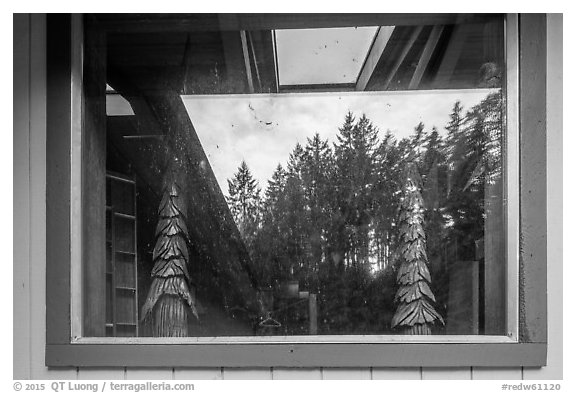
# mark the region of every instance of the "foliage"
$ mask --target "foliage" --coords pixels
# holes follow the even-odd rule
[[[257,283],[277,294],[282,283],[297,280],[301,290],[318,294],[318,328],[320,334],[379,334],[392,332],[392,325],[406,325],[407,318],[398,317],[392,322],[396,309],[395,296],[406,308],[413,307],[411,302],[401,302],[410,294],[419,299],[420,309],[428,309],[428,322],[445,319],[448,296],[448,267],[450,260],[473,260],[477,241],[483,238],[485,217],[489,208],[502,203],[500,194],[496,192],[501,185],[501,120],[502,102],[500,93],[491,93],[479,104],[466,111],[459,102],[455,102],[443,132],[419,122],[410,137],[397,140],[390,131],[382,132],[364,115],[357,117],[351,112],[346,113],[333,145],[316,134],[303,145],[296,144],[286,164],[278,164],[262,196],[244,161],[229,183],[229,205],[250,253]],[[286,334],[305,334],[303,311],[294,307],[276,316],[282,320]],[[419,268],[422,279],[402,282],[399,289],[395,277],[409,277],[413,267]],[[417,187],[418,193],[407,193],[406,187]],[[406,180],[406,166],[411,168],[411,180]],[[285,302],[275,295],[276,308]],[[435,297],[436,307],[431,306]]]
[[[237,172],[232,180],[228,180],[228,187],[229,187],[227,200],[232,214],[244,240],[250,244],[253,242],[257,232],[261,209],[260,190],[256,181],[253,177],[245,161],[242,161]]]

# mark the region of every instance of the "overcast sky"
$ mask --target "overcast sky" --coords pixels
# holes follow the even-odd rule
[[[306,140],[317,132],[332,144],[348,110],[352,111],[357,117],[364,113],[378,128],[382,136],[388,129],[399,139],[411,135],[415,126],[422,120],[429,131],[435,125],[441,133],[445,133],[444,127],[448,123],[451,110],[456,101],[460,100],[466,110],[480,102],[490,91],[485,89],[481,90],[425,91],[401,92],[316,93],[208,96],[183,96],[184,103],[224,195],[228,194],[227,180],[233,176],[242,160],[246,161],[263,191],[279,162],[284,166],[296,143],[306,144]]]
[[[377,27],[348,27],[344,28],[306,29],[275,30],[277,48],[279,81],[281,85],[320,84],[331,83],[349,83],[356,82],[358,74],[375,35]]]

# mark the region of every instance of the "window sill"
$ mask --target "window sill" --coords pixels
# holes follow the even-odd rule
[[[269,367],[348,367],[352,364],[356,367],[433,367],[476,366],[504,367],[519,366],[534,367],[546,365],[546,343],[405,343],[382,343],[378,344],[342,343],[335,344],[321,343],[282,344],[272,343],[215,345],[190,344],[186,345],[156,344],[61,344],[47,345],[46,365],[54,367],[84,366],[99,367],[121,367],[125,366],[144,367],[168,366],[173,367],[255,367],[265,365]]]

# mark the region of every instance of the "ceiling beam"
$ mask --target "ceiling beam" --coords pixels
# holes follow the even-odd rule
[[[247,34],[248,42],[250,46],[252,53],[252,58],[256,75],[256,77],[258,84],[258,91],[262,91],[262,85],[260,75],[257,58],[256,57],[256,50],[252,36],[252,32],[248,31]]]
[[[246,32],[245,30],[241,30],[240,35],[242,46],[242,50],[245,67],[247,80],[248,84],[249,93],[254,93],[254,88],[251,69],[249,54],[248,47]]]
[[[242,37],[241,32],[236,30],[226,30],[223,26],[238,26],[239,21],[236,15],[222,14],[218,16],[219,25],[221,29],[220,33],[222,41],[223,51],[225,62],[227,78],[230,81],[235,80],[240,81],[246,78],[248,79],[248,83],[251,83],[251,77],[247,77],[246,63],[247,55],[243,50],[245,46]]]
[[[469,34],[471,28],[471,24],[457,24],[452,32],[449,42],[436,75],[434,82],[434,87],[439,88],[446,87],[449,83],[458,61],[459,60],[466,40]]]
[[[408,40],[404,46],[400,54],[396,59],[383,85],[382,90],[387,90],[392,80],[396,74],[398,70],[402,64],[415,43],[423,28],[423,26],[417,26],[412,32]]]
[[[282,93],[291,93],[314,92],[350,92],[355,90],[355,83],[328,83],[326,84],[312,84],[290,85],[281,85],[279,92]]]
[[[375,70],[395,28],[394,26],[382,26],[378,28],[373,41],[362,66],[357,79],[355,88],[357,91],[361,91],[365,90],[367,85]]]
[[[328,28],[341,27],[384,26],[446,25],[455,23],[458,14],[380,14],[374,13],[362,14],[291,14],[284,14],[96,14],[94,19],[98,22],[98,26],[103,27],[107,32],[124,33],[151,32],[178,32],[233,30],[264,30],[287,29]],[[461,14],[463,19],[467,21],[484,21],[494,17],[489,14]],[[222,18],[227,22],[222,24]]]
[[[431,57],[436,47],[443,30],[444,26],[438,25],[433,27],[428,38],[427,42],[421,55],[409,85],[408,89],[417,89],[428,66]]]

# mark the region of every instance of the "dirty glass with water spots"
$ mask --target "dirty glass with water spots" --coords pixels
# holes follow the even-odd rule
[[[506,333],[506,280],[504,192],[505,101],[506,85],[503,17],[490,15],[429,15],[430,20],[399,19],[398,24],[347,26],[345,21],[329,28],[312,17],[293,26],[274,15],[249,19],[228,15],[101,15],[85,16],[85,79],[99,88],[86,87],[86,111],[101,121],[86,129],[105,144],[105,158],[94,163],[105,175],[105,206],[94,206],[106,216],[101,266],[86,268],[90,280],[102,280],[102,290],[84,294],[94,300],[83,310],[91,319],[93,336],[148,337],[201,337],[327,335],[501,335]]]

